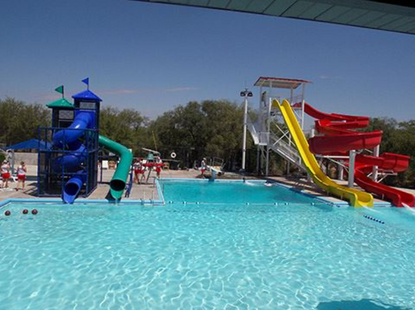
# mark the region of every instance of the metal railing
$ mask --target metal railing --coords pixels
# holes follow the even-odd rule
[[[271,134],[270,137],[270,149],[271,149],[283,157],[290,162],[294,164],[298,167],[303,170],[305,170],[304,166],[302,164],[302,160],[297,150],[294,146],[292,146],[281,138],[276,137],[275,135]]]
[[[267,145],[269,140],[269,132],[265,131],[260,131],[256,129],[259,127],[258,124],[253,123],[249,117],[248,115],[247,122],[247,127],[254,141],[254,144],[257,145]]]

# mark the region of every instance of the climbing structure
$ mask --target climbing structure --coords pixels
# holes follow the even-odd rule
[[[121,199],[126,183],[132,160],[132,154],[128,149],[120,144],[99,135],[99,115],[101,99],[88,89],[73,96],[74,101],[73,105],[63,97],[46,105],[52,109],[52,127],[39,127],[38,132],[39,140],[47,141],[46,145],[52,147],[39,147],[38,168],[38,196],[61,196],[65,203],[73,203],[78,196],[86,197],[92,193],[97,187],[98,154],[99,145],[120,156],[120,160],[110,184],[110,191],[107,197],[111,200],[117,200]]]

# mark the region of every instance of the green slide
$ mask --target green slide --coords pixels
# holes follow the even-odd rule
[[[99,138],[99,144],[107,149],[112,152],[120,156],[120,160],[117,166],[117,168],[110,183],[110,195],[116,200],[120,200],[125,189],[127,180],[130,170],[133,156],[131,152],[124,146],[112,140],[100,135]]]

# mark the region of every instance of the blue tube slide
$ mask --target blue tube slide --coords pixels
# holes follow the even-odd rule
[[[74,176],[65,184],[62,196],[63,201],[66,203],[72,204],[75,200],[82,186],[85,182],[85,175],[83,174],[84,170],[80,170],[79,173]]]
[[[84,145],[82,143],[78,149],[74,149],[73,148],[74,152],[69,154],[57,157],[54,161],[53,166],[54,171],[58,171],[62,169],[63,166],[68,172],[76,172],[78,171],[81,164],[85,159],[87,155],[87,151]]]
[[[74,142],[83,135],[84,131],[83,130],[87,129],[91,121],[91,117],[90,113],[80,112],[75,118],[72,124],[67,128],[68,130],[64,129],[59,131],[55,133],[52,139],[54,146],[61,147],[65,144],[70,144]],[[76,130],[70,130],[72,129],[78,129]]]
[[[54,171],[58,171],[64,167],[69,172],[78,172],[65,184],[62,195],[62,199],[66,203],[72,204],[75,200],[80,191],[85,180],[83,173],[83,170],[80,170],[80,166],[85,159],[87,154],[87,151],[84,145],[77,140],[84,134],[84,130],[88,128],[92,120],[90,113],[80,112],[75,118],[72,124],[66,129],[60,130],[53,135],[52,140],[54,145],[61,148],[67,145],[67,148],[74,152],[56,158],[53,164]]]

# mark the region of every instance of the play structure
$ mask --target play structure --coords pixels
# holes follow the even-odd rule
[[[287,160],[287,175],[290,171],[290,165],[294,165],[301,171],[307,172],[308,176],[314,183],[325,191],[348,201],[354,207],[373,206],[373,196],[367,192],[372,193],[383,199],[391,201],[395,206],[400,207],[406,206],[415,207],[415,196],[411,194],[380,183],[383,178],[406,170],[409,164],[409,156],[389,153],[379,154],[382,131],[360,132],[354,130],[367,127],[369,123],[369,117],[322,113],[304,101],[305,86],[310,81],[279,78],[260,77],[254,85],[260,87],[260,101],[259,108],[256,114],[257,119],[254,123],[247,115],[247,126],[258,149],[258,159],[257,170],[268,176],[269,164],[269,152],[274,151]],[[345,171],[348,179],[347,186],[340,185],[327,176],[320,166],[323,160],[328,160],[337,166],[339,180],[343,181]],[[315,119],[314,129],[310,133],[308,141],[304,131],[304,121],[307,114]],[[276,94],[276,90],[290,92],[284,95]],[[354,188],[354,182],[364,191]],[[300,89],[302,93],[294,93]]]
[[[38,145],[38,196],[61,196],[65,203],[73,203],[78,196],[87,197],[97,188],[98,156],[99,148],[102,147],[120,157],[119,162],[110,184],[110,190],[107,199],[119,202],[124,192],[132,161],[132,154],[126,147],[103,136],[99,135],[99,117],[100,105],[102,100],[89,89],[88,81],[88,89],[71,97],[75,100],[73,104],[64,98],[62,93],[62,98],[46,105],[52,109],[52,127],[42,127],[38,129],[38,140],[44,142]]]

